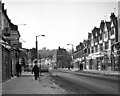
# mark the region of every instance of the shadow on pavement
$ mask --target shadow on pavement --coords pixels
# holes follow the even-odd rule
[[[34,75],[22,75],[19,77],[32,77]]]

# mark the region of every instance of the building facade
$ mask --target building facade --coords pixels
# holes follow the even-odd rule
[[[118,67],[119,66],[118,61],[119,61],[118,52],[116,46],[117,44],[119,48],[118,29],[118,22],[117,18],[114,13],[111,13],[110,20],[111,21],[101,20],[100,26],[99,28],[95,27],[93,28],[92,32],[88,33],[88,39],[83,41],[83,45],[79,44],[76,48],[76,52],[74,54],[74,60],[81,62],[84,61],[83,65],[84,67],[84,69],[88,69],[101,70],[119,70]]]
[[[1,3],[2,8],[1,9],[0,15],[1,19],[0,18],[1,23],[0,21],[1,27],[0,25],[1,29],[0,34],[1,34],[0,39],[1,37],[0,41],[0,45],[2,53],[2,57],[1,55],[2,59],[2,80],[3,82],[11,78],[11,76],[15,75],[16,73],[15,66],[18,61],[19,63],[19,55],[20,49],[19,51],[20,46],[18,45],[20,45],[19,40],[20,35],[18,30],[18,26],[13,24],[9,18],[7,14],[7,10],[5,9],[4,8],[4,3]]]
[[[70,69],[71,65],[70,67],[71,64],[70,63],[72,59],[70,55],[67,53],[66,49],[61,48],[59,47],[56,53],[56,67],[59,68],[69,68]]]
[[[2,40],[2,4],[0,0],[0,43]],[[0,84],[2,81],[2,46],[0,44]]]
[[[87,46],[86,45],[87,41],[84,40],[83,43],[81,41],[80,43],[77,47],[76,45],[76,50],[73,55],[74,62],[73,67],[79,69],[80,69],[81,64],[82,66],[83,67],[85,68],[86,68],[85,64],[86,66],[86,59],[87,53],[86,52],[87,48],[86,50]],[[85,66],[83,66],[83,65],[84,65]],[[83,69],[84,68],[82,68],[82,69]]]

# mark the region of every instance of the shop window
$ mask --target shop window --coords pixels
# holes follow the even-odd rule
[[[108,42],[105,42],[105,49],[108,49]]]
[[[111,39],[111,44],[114,44],[115,43],[115,39]]]

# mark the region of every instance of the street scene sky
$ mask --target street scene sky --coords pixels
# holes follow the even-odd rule
[[[89,0],[81,1],[83,0],[2,0],[3,3],[5,3],[5,8],[7,9],[7,13],[12,23],[18,25],[20,34],[21,36],[22,47],[25,48],[31,48],[35,47],[35,44],[36,36],[44,34],[46,36],[44,37],[40,36],[39,38],[38,36],[38,49],[45,47],[48,49],[57,49],[58,47],[59,46],[66,49],[70,49],[73,47],[66,44],[70,43],[74,45],[74,49],[78,44],[88,37],[88,32],[92,32],[91,31],[95,26],[99,28],[101,20],[105,20],[109,22],[111,13],[114,12],[117,16],[118,12],[118,1],[120,0],[99,0],[95,1]],[[22,25],[25,24],[27,25]]]

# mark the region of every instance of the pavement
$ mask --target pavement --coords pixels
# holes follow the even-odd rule
[[[91,69],[93,70],[88,70],[84,69],[83,72],[91,73],[98,74],[106,75],[115,76],[120,76],[120,72],[118,71],[104,70],[106,71],[101,70],[103,71],[99,70],[95,70]]]
[[[102,71],[104,70],[97,70],[91,69],[87,70],[89,69],[84,69],[80,71],[80,70],[76,68],[77,69],[72,69],[68,70],[68,68],[60,68],[60,70],[72,71],[85,73],[98,74],[104,75],[115,76],[120,76],[120,71],[114,71],[108,70]]]
[[[20,77],[14,77],[9,80],[6,81],[1,84],[0,85],[1,87],[0,88],[2,88],[2,94],[69,94],[66,90],[62,88],[58,85],[54,83],[54,79],[53,81],[48,74],[42,74],[42,76],[40,76],[40,80],[34,80],[34,78],[33,74],[32,74],[29,72],[23,72],[22,76]],[[108,70],[107,71],[91,70],[85,70],[81,71],[73,70],[63,69],[59,69],[61,70],[72,71],[76,71],[76,73],[83,72],[95,74],[99,74],[108,75],[117,76],[119,75],[120,77],[120,73],[116,71],[112,71]]]
[[[0,96],[1,96],[2,92],[2,83],[0,83]]]
[[[2,94],[67,94],[67,91],[66,91],[59,86],[54,83],[51,79],[49,75],[48,77],[48,74],[42,74],[42,76],[40,76],[40,80],[38,79],[39,80],[35,80],[33,74],[32,74],[29,72],[23,72],[22,76],[18,77],[14,77],[11,79],[7,81],[2,83]]]

